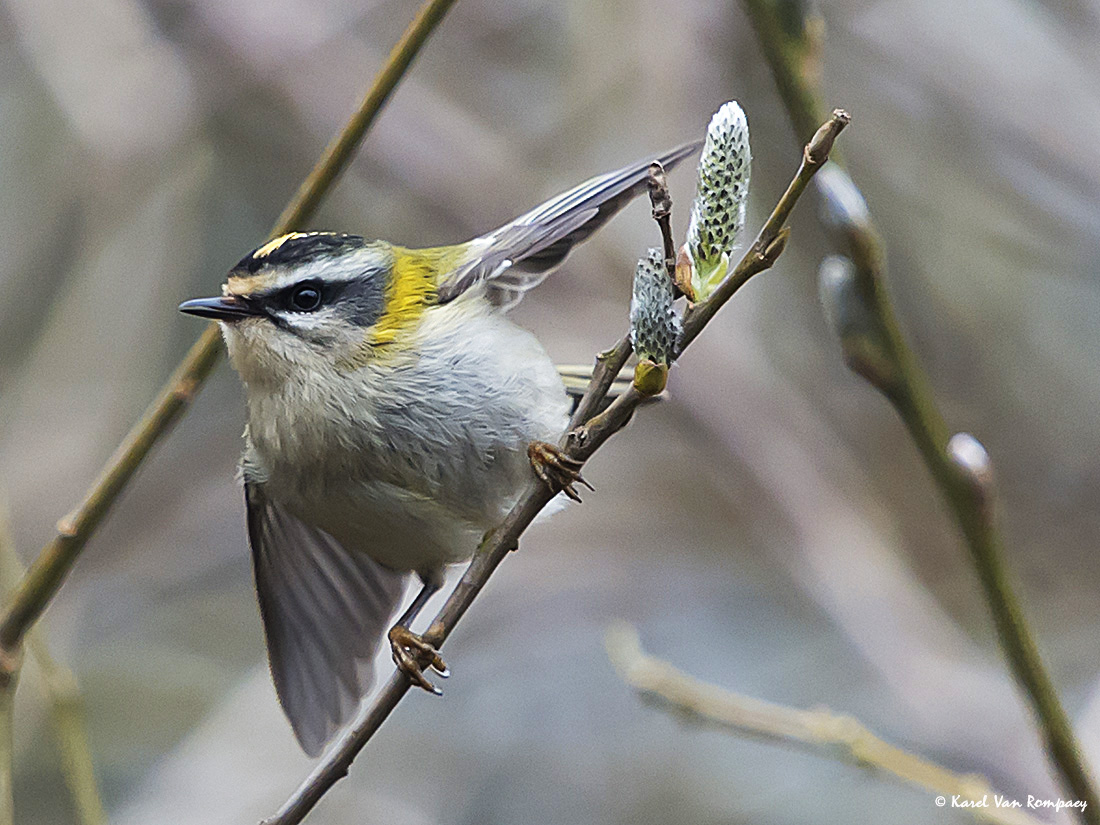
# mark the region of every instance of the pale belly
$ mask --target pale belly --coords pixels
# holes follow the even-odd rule
[[[335,397],[312,403],[306,413],[287,392],[249,399],[251,455],[244,463],[263,477],[265,494],[282,503],[299,518],[328,532],[348,549],[362,552],[396,570],[429,570],[470,558],[482,534],[500,521],[532,475],[525,450],[532,440],[556,440],[566,425],[568,402],[553,364],[532,336],[496,314],[460,319],[444,315],[429,319],[431,343],[390,362],[369,365],[349,379]]]

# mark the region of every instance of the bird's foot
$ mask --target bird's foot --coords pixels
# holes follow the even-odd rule
[[[528,455],[536,475],[555,492],[563,492],[571,499],[579,503],[581,499],[573,485],[578,482],[591,490],[595,489],[579,474],[584,463],[567,455],[555,445],[540,441],[532,441],[528,447]]]
[[[450,674],[435,645],[420,635],[413,632],[403,625],[398,624],[391,628],[388,635],[394,661],[399,670],[414,684],[435,695],[442,695],[442,691],[424,676],[424,669],[429,667],[445,679]]]

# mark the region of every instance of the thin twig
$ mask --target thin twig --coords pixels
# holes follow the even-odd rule
[[[222,352],[221,339],[216,324],[211,323],[194,344],[163,389],[107,463],[79,506],[58,524],[58,536],[40,552],[19,587],[0,624],[0,653],[17,650],[28,630],[56,594],[75,561],[110,508],[154,446],[182,416],[216,364]],[[428,0],[399,40],[351,120],[325,152],[276,223],[270,237],[278,237],[301,226],[310,217],[354,153],[382,107],[454,0]]]
[[[620,677],[643,697],[683,718],[773,742],[799,745],[816,754],[835,757],[870,770],[892,776],[943,797],[943,805],[973,802],[979,805],[961,805],[978,821],[1007,825],[1044,825],[1043,821],[1027,814],[1023,809],[997,806],[998,797],[983,776],[956,774],[928,760],[885,742],[853,717],[834,714],[826,709],[800,710],[738,694],[687,675],[670,664],[645,653],[635,628],[620,622],[608,630],[605,640],[608,655]]]
[[[977,479],[953,451],[951,432],[935,405],[929,383],[904,340],[885,288],[885,251],[860,192],[843,168],[835,165],[815,182],[826,204],[827,220],[853,265],[849,282],[842,276],[828,285],[833,300],[843,300],[840,310],[847,319],[858,318],[864,329],[842,330],[842,342],[849,365],[882,392],[897,411],[946,500],[964,536],[993,618],[1000,643],[1014,675],[1033,707],[1046,749],[1067,790],[1088,806],[1078,812],[1083,822],[1100,825],[1100,800],[1065,711],[1039,653],[1003,559],[1003,542],[991,515],[988,456],[981,479]],[[802,25],[802,35],[790,36],[790,21],[781,26],[777,6],[772,0],[743,0],[743,5],[753,23],[795,131],[801,139],[815,126],[822,108],[814,72],[806,69],[806,61],[820,51],[811,34],[821,30],[819,25]]]
[[[554,494],[546,485],[533,478],[503,522],[486,536],[458,584],[424,634],[440,647],[486,584],[496,567],[518,545],[521,535]],[[403,673],[395,672],[357,722],[334,746],[276,814],[262,825],[298,825],[333,785],[346,775],[352,762],[409,690],[410,682]],[[599,356],[589,388],[580,402],[559,445],[567,455],[583,463],[615,433],[628,423],[635,409],[647,399],[632,386],[600,413],[593,415],[605,398],[608,388],[631,354],[630,337],[623,337],[616,346]],[[781,208],[776,207],[780,225],[771,227],[773,242],[766,246],[774,252],[769,267],[783,247],[773,241],[781,235],[781,225],[805,187],[804,183],[788,188]],[[719,299],[714,310],[736,292],[737,286],[730,289],[719,288],[711,300]],[[696,335],[712,316],[712,312],[697,321]],[[796,178],[804,174],[805,158]],[[737,270],[749,267],[744,259]],[[753,247],[745,256],[757,256]]]
[[[610,388],[632,354],[632,347],[629,335],[626,335],[610,349],[598,354],[588,389],[578,404],[569,422],[569,429],[572,430],[592,417],[606,397]]]
[[[660,163],[654,162],[648,169],[647,183],[652,209],[652,216],[659,226],[661,233],[665,267],[670,279],[675,283],[676,251],[671,225],[671,212],[672,202],[668,188],[665,170]]]

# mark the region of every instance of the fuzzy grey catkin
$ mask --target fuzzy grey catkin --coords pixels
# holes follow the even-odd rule
[[[635,272],[630,313],[631,329],[631,341],[638,356],[665,365],[671,364],[682,330],[681,318],[674,308],[675,295],[672,281],[669,277],[665,267],[663,253],[657,249],[650,249],[645,257],[639,259]]]
[[[711,119],[698,169],[697,193],[692,205],[687,241],[687,247],[693,263],[692,284],[695,301],[705,300],[726,276],[731,255],[744,228],[751,167],[751,156],[747,120],[740,106],[733,100],[723,105]]]

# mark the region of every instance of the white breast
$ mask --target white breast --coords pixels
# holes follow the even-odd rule
[[[422,569],[470,557],[482,532],[497,524],[531,475],[525,448],[532,439],[556,441],[567,421],[568,401],[556,369],[536,339],[473,295],[427,311],[409,347],[380,355],[349,375],[327,368],[318,380],[287,380],[276,388],[249,388],[249,430],[255,470],[266,477],[266,493],[282,502],[304,520],[323,528],[351,549],[359,549],[395,569]]]

